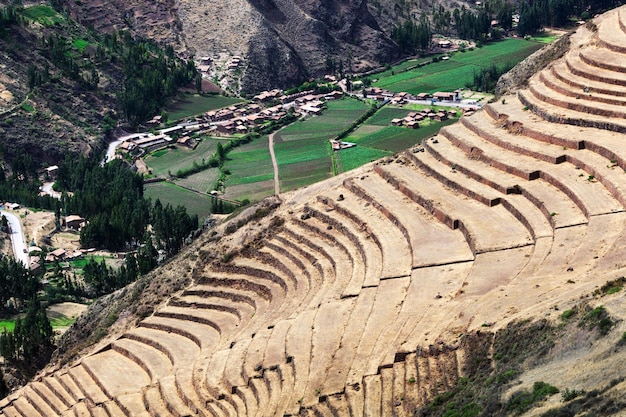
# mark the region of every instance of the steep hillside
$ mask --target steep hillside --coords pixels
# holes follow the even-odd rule
[[[618,415],[626,409],[621,393],[625,387],[626,329],[624,302],[626,199],[623,92],[626,85],[626,7],[603,15],[570,37],[570,51],[530,79],[527,88],[489,105],[414,148],[315,185],[265,201],[203,235],[174,260],[137,283],[94,305],[67,336],[55,362],[31,383],[0,402],[0,416],[98,415],[125,416],[273,416],[554,415]]]
[[[216,56],[224,52],[229,56],[240,56],[245,60],[237,75],[244,91],[253,92],[272,87],[286,87],[296,85],[314,75],[321,75],[326,69],[327,58],[346,64],[351,61],[353,70],[364,70],[399,57],[399,49],[389,38],[393,8],[377,4],[376,17],[370,13],[368,2],[364,0],[348,0],[323,2],[274,0],[248,0],[200,2],[186,0],[161,2],[148,1],[106,2],[88,0],[79,2],[67,1],[62,4],[83,23],[105,31],[129,27],[142,36],[175,45],[179,53],[200,56]],[[381,30],[381,22],[387,30]]]

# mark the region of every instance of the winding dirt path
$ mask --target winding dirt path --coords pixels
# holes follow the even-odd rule
[[[274,132],[269,135],[269,149],[271,157],[272,165],[273,165],[274,183],[275,194],[277,197],[280,193],[280,190],[278,172],[278,167],[275,155],[274,148],[274,136],[276,132]]]

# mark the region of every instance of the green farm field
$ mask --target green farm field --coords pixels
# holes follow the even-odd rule
[[[206,137],[198,144],[195,150],[178,146],[166,149],[158,150],[147,156],[143,159],[147,166],[151,169],[153,174],[157,176],[167,176],[170,171],[173,175],[179,170],[192,167],[194,161],[201,163],[203,159],[208,161],[215,152],[218,139]]]
[[[169,120],[173,121],[201,114],[205,112],[229,106],[233,104],[241,102],[242,100],[238,98],[215,95],[209,95],[205,96],[196,94],[183,94],[166,108],[169,115]]]
[[[422,92],[433,93],[437,91],[450,91],[463,87],[472,81],[474,71],[495,64],[500,67],[509,64],[515,64],[542,47],[541,43],[519,39],[508,39],[486,45],[473,51],[455,52],[449,60],[432,63],[425,66],[386,77],[381,77],[372,85],[397,92],[404,91],[415,94]]]
[[[277,162],[279,166],[279,175],[281,191],[287,191],[328,178],[332,172],[331,150],[328,140],[334,137],[349,126],[369,109],[367,104],[357,100],[344,98],[336,101],[331,101],[327,103],[328,108],[322,115],[311,118],[301,122],[297,122],[275,133],[275,150]]]
[[[217,180],[220,176],[220,172],[217,167],[208,169],[202,171],[188,176],[189,177],[176,179],[175,183],[184,187],[189,188],[202,193],[207,193],[214,189]]]
[[[257,201],[274,194],[273,170],[269,150],[269,141],[268,136],[263,136],[236,148],[229,152],[225,161],[224,166],[231,174],[227,177],[224,197],[229,199]]]
[[[144,196],[150,198],[154,201],[158,198],[163,205],[170,204],[175,207],[179,205],[185,206],[188,213],[192,215],[196,214],[201,219],[211,214],[211,198],[207,195],[203,195],[183,188],[172,183],[163,181],[163,182],[152,183],[144,185]]]

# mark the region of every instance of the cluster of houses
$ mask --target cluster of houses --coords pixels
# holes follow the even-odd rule
[[[377,87],[363,89],[363,97],[380,101],[388,101],[392,104],[401,106],[409,102],[418,100],[420,101],[443,102],[460,102],[462,98],[460,89],[453,92],[435,92],[434,94],[426,93],[420,93],[415,95],[405,92],[401,92],[397,93]]]
[[[423,110],[411,112],[405,117],[392,119],[391,124],[394,126],[404,126],[408,128],[415,129],[420,127],[419,123],[425,120],[433,120],[441,122],[442,121],[448,120],[448,118],[457,116],[457,112],[453,110],[445,110],[421,109]]]

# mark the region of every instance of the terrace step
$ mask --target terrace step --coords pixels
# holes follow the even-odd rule
[[[331,205],[338,211],[343,211],[366,232],[366,238],[374,241],[382,256],[382,264],[379,279],[408,275],[412,266],[411,259],[411,247],[402,232],[386,217],[369,202],[346,190],[345,196],[342,201],[334,201]],[[365,281],[364,286],[375,285],[377,281]]]
[[[173,366],[183,366],[191,364],[199,352],[199,348],[195,341],[183,335],[153,328],[139,326],[124,334],[124,338],[130,339],[153,347],[161,352],[170,359]]]
[[[62,410],[57,410],[54,404],[50,403],[50,399],[45,398],[40,396],[39,392],[30,385],[28,385],[24,390],[24,394],[23,396],[30,405],[37,411],[38,415],[47,416],[52,416],[59,415]]]
[[[103,391],[96,382],[82,365],[78,365],[69,369],[68,373],[72,379],[84,394],[86,399],[90,401],[93,404],[97,405],[106,402],[109,398]]]
[[[345,387],[349,371],[356,355],[360,339],[371,314],[378,290],[377,286],[363,289],[357,298],[351,312],[351,316],[347,321],[351,324],[344,329],[340,344],[329,363],[328,370],[322,391],[325,393],[333,393],[342,391]]]
[[[544,236],[545,222],[556,228],[582,223],[587,221],[584,214],[571,200],[568,196],[552,185],[540,179],[528,182],[518,176],[508,173],[509,167],[494,160],[490,155],[486,155],[473,146],[463,149],[457,146],[463,142],[452,143],[451,140],[457,141],[456,134],[452,135],[449,130],[445,130],[437,138],[437,144],[429,148],[429,152],[436,151],[439,157],[444,158],[447,163],[454,167],[458,174],[469,176],[500,191],[507,193],[507,198],[523,213],[535,232],[535,238]],[[521,201],[512,201],[519,196],[512,193],[521,193],[522,197],[530,202],[535,208],[533,209]],[[564,213],[564,216],[554,217],[550,213]],[[530,175],[524,173],[520,175]]]
[[[266,382],[263,378],[253,378],[249,380],[249,386],[254,396],[258,409],[260,413],[267,409],[269,401],[269,393],[268,388]],[[256,414],[259,415],[259,413]]]
[[[242,338],[234,342],[229,352],[228,360],[224,370],[224,375],[223,382],[227,390],[232,391],[235,387],[247,385],[247,377],[244,377],[243,368],[244,359],[248,348],[253,339],[249,337],[247,338]],[[207,379],[207,387],[218,387],[221,385],[217,383],[209,383]]]
[[[167,333],[174,333],[184,337],[195,343],[198,348],[210,350],[219,342],[219,333],[212,327],[208,325],[188,320],[183,317],[179,318],[158,316],[152,316],[145,319],[139,323],[139,327],[152,329]],[[192,359],[188,357],[187,361]]]
[[[3,406],[0,415],[6,417],[24,417],[14,406],[10,405],[8,406]]]
[[[112,349],[137,363],[143,370],[147,372],[153,382],[155,382],[162,377],[168,375],[172,370],[172,364],[170,360],[164,353],[153,347],[138,341],[126,338],[122,338],[115,341],[111,344]]]
[[[390,185],[379,176],[370,173],[352,181],[349,185],[356,192],[363,195],[381,205],[383,210],[390,210],[392,214],[407,232],[412,250],[413,263],[412,267],[417,267],[471,260],[473,255],[464,237],[460,231],[454,231],[435,221],[433,217],[420,206],[410,203],[410,199]]]
[[[49,407],[53,409],[54,413],[60,414],[68,409],[68,406],[63,402],[64,398],[60,398],[55,392],[50,390],[47,385],[42,382],[34,381],[29,385],[32,390],[36,392],[38,397],[42,399]]]
[[[582,54],[576,51],[572,51],[564,58],[563,63],[568,73],[572,74],[580,80],[588,83],[594,87],[596,92],[600,92],[605,94],[609,94],[618,92],[626,86],[626,76],[622,73],[593,65],[593,62],[589,59],[594,59],[592,54],[587,51]],[[608,52],[605,48],[601,53]],[[594,91],[589,86],[589,92]],[[615,86],[616,90],[609,90]],[[557,69],[561,70],[561,66]]]
[[[384,368],[380,370],[381,382],[381,416],[394,416],[395,402],[393,396],[394,381],[393,378],[393,368]]]
[[[20,415],[26,417],[33,417],[37,416],[48,417],[44,414],[41,414],[24,396],[20,396],[11,403],[15,411]]]
[[[582,49],[577,52],[581,60],[592,67],[603,69],[614,72],[617,74],[622,74],[626,73],[626,65],[624,62],[626,55],[603,48],[596,48],[590,47],[588,48]],[[619,89],[614,92],[607,94],[612,94],[619,95]]]
[[[557,165],[542,161],[511,151],[496,145],[470,130],[464,125],[450,126],[444,131],[447,137],[457,142],[456,145],[466,150],[471,149],[473,153],[479,154],[481,159],[488,161],[497,161],[502,164],[497,168],[515,170],[516,174],[528,179],[539,178],[549,182],[563,191],[579,208],[587,216],[622,211],[623,207],[609,192],[603,185],[588,180],[589,174],[573,165],[568,163],[557,164]]]
[[[159,390],[158,386],[150,386],[145,389],[144,394],[144,400],[145,406],[151,416],[173,416],[173,414],[167,409]]]
[[[354,272],[351,280],[343,296],[356,295],[360,289],[367,282],[375,282],[380,272],[382,257],[379,250],[372,241],[362,241],[360,232],[345,216],[340,213],[335,212],[325,213],[326,207],[322,207],[320,210],[312,208],[308,210],[314,220],[336,240],[342,243],[352,254]]]
[[[385,350],[390,348],[387,340],[380,340],[382,336],[400,312],[405,299],[410,282],[410,277],[381,281],[376,296],[371,312],[361,337],[347,378],[348,384],[353,384],[362,380],[362,376],[376,373],[382,361]]]
[[[535,82],[529,91],[518,91],[518,96],[521,102],[532,111],[540,116],[545,120],[554,123],[567,124],[586,127],[593,127],[606,130],[610,130],[622,133],[626,133],[626,123],[620,118],[607,115],[602,116],[588,113],[589,107],[587,106],[583,109],[578,109],[577,102],[573,108],[569,108],[563,107],[569,105],[566,100],[561,100],[557,97],[552,98],[550,97],[558,95]]]
[[[290,240],[288,236],[283,233],[284,236],[275,236],[273,240],[267,243],[264,249],[280,259],[298,276],[302,286],[306,286],[307,290],[306,296],[302,298],[298,310],[294,311],[291,316],[297,315],[300,310],[304,310],[319,305],[325,296],[326,292],[335,279],[334,274],[329,271],[332,267],[330,264],[324,264],[323,258],[318,262],[317,258],[310,253],[304,251],[300,244]]]
[[[405,151],[405,156],[414,163],[430,173],[445,185],[479,202],[488,206],[500,204],[525,227],[533,239],[539,237],[551,235],[552,229],[549,219],[531,202],[524,197],[513,194],[506,195],[514,187],[503,187],[492,181],[488,184],[484,184],[484,171],[480,174],[471,171],[467,168],[467,164],[459,165],[446,159],[448,155],[440,148],[450,147],[451,143],[444,141],[440,147],[438,139],[436,146],[433,141],[424,141],[424,147],[429,152],[423,152],[418,155]]]
[[[258,377],[262,376],[264,354],[266,350],[268,341],[270,339],[273,329],[269,328],[264,328],[254,334],[250,343],[247,348],[246,355],[243,362],[233,364],[233,366],[242,366],[244,379],[248,385],[250,378]]]
[[[142,387],[150,383],[150,378],[146,371],[130,359],[119,353],[113,350],[109,349],[88,357],[84,359],[82,363],[83,367],[91,376],[97,385],[100,387],[107,397],[112,398],[127,392],[136,391]],[[119,375],[126,375],[121,379]]]
[[[532,238],[524,226],[515,219],[505,208],[500,206],[488,207],[467,197],[459,195],[443,186],[433,178],[423,174],[414,167],[403,164],[390,164],[376,170],[386,179],[395,179],[404,192],[409,197],[413,196],[421,206],[428,209],[442,222],[452,228],[461,228],[474,252],[478,253],[531,244]],[[504,224],[508,226],[505,230],[500,226]]]
[[[285,344],[287,335],[293,320],[282,320],[275,325],[266,346],[263,359],[263,368],[266,369],[274,368],[280,365],[285,364],[287,355],[285,349]]]
[[[342,336],[345,329],[349,324],[348,320],[352,309],[354,306],[354,299],[344,299],[339,301],[322,304],[318,309],[313,326],[313,332],[311,343],[310,369],[306,387],[302,404],[305,406],[309,406],[317,402],[320,395],[326,395],[333,392],[324,392],[324,384],[327,379],[326,370],[340,346]]]
[[[539,73],[537,78],[531,79],[529,83],[529,89],[531,93],[541,100],[557,106],[585,113],[594,116],[598,116],[606,118],[614,118],[618,119],[623,118],[626,114],[619,102],[613,103],[609,103],[592,100],[592,98],[598,98],[601,96],[590,96],[581,92],[577,95],[564,87],[559,89],[560,85],[555,83],[545,82],[545,80],[551,81],[549,75],[545,75],[546,71]]]
[[[130,393],[121,395],[116,398],[116,402],[110,401],[101,408],[103,412],[103,416],[116,415],[122,415],[134,417],[150,417],[151,415],[147,409],[142,391]]]
[[[185,402],[180,396],[176,386],[175,375],[170,375],[159,380],[159,392],[167,410],[177,417],[190,417],[196,414],[185,404]]]
[[[539,81],[550,89],[559,93],[565,96],[570,97],[582,102],[599,103],[603,104],[620,106],[626,104],[626,98],[618,95],[614,93],[610,94],[595,91],[591,92],[588,87],[584,85],[578,89],[578,85],[573,85],[569,82],[562,80],[565,76],[561,74],[555,74],[554,69],[542,71],[539,75]]]
[[[293,361],[290,363],[286,363],[278,367],[277,371],[279,375],[282,387],[282,393],[280,397],[276,406],[275,416],[283,416],[286,412],[290,405],[289,402],[293,394],[294,382],[294,366]]]
[[[600,72],[597,73],[589,71],[597,70],[597,66],[594,68],[597,56],[606,53],[606,50],[586,50],[579,53],[578,57],[574,55],[562,61],[558,61],[553,64],[549,70],[553,76],[561,82],[566,84],[580,93],[599,94],[616,97],[622,96],[626,94],[626,85],[612,84],[608,84],[600,79],[598,75],[602,74],[602,70],[606,71],[605,76],[611,76],[610,70],[600,68]],[[570,69],[572,65],[577,65],[574,69]],[[591,75],[594,79],[588,77]],[[577,64],[584,64],[579,66]]]
[[[404,374],[404,394],[401,408],[406,416],[413,416],[418,408],[422,405],[419,392],[419,376],[417,368],[417,357],[416,353],[411,353],[406,356],[403,364]]]
[[[78,402],[74,407],[74,416],[77,417],[92,417],[93,415],[90,411],[85,402]]]
[[[265,371],[263,378],[266,384],[268,391],[269,395],[267,405],[264,409],[268,414],[276,412],[280,401],[281,395],[283,395],[282,385],[281,381],[281,377],[276,368]]]
[[[154,314],[154,318],[170,318],[179,320],[183,322],[190,322],[207,326],[212,328],[220,334],[220,337],[226,337],[230,334],[236,331],[239,326],[239,318],[235,313],[228,311],[212,310],[194,307],[179,307],[167,305]]]
[[[243,386],[238,386],[236,389],[235,395],[239,397],[244,405],[247,412],[246,415],[253,416],[257,415],[258,409],[258,404],[253,391],[247,384]]]
[[[625,39],[625,34],[621,27],[620,22],[622,18],[621,14],[621,10],[617,10],[616,12],[609,15],[598,25],[598,44],[603,47],[616,52],[622,53],[626,53],[626,48],[624,45]]]
[[[222,297],[205,297],[198,295],[187,295],[170,300],[168,306],[179,307],[207,310],[208,311],[219,311],[235,315],[240,322],[244,318],[246,319],[252,316],[255,310],[252,306],[246,303],[234,301],[234,300]]]
[[[370,375],[363,378],[364,398],[364,417],[383,417],[382,410],[382,390],[381,375]]]
[[[72,407],[70,406],[75,402],[71,395],[61,384],[58,380],[56,376],[47,376],[42,379],[43,384],[45,384],[48,389],[60,400],[66,409]]]
[[[194,374],[195,365],[194,368],[180,368],[175,371],[175,380],[176,388],[180,397],[189,408],[196,414],[203,415],[208,415],[202,410],[205,410],[207,401],[210,397],[206,395],[201,398],[195,383]]]
[[[364,395],[365,391],[364,387],[361,383],[357,383],[347,387],[345,392],[349,410],[350,410],[350,416],[364,416],[365,406],[365,397]]]
[[[66,372],[59,374],[55,378],[59,383],[71,397],[74,403],[83,401],[85,399],[85,395],[80,388],[74,381],[70,374]]]
[[[334,417],[343,416],[350,416],[352,415],[350,411],[348,402],[345,395],[330,395],[327,400],[332,413]]]
[[[351,244],[348,240],[343,238],[340,234],[327,230],[327,225],[313,217],[303,221],[296,223],[298,229],[291,229],[294,233],[302,235],[312,234],[315,238],[315,244],[331,256],[336,267],[335,276],[336,277],[334,289],[344,297],[358,295],[361,289],[365,273],[365,268],[360,255]]]
[[[294,378],[293,389],[291,397],[287,404],[286,413],[296,415],[299,410],[307,384],[310,370],[310,365],[312,358],[312,340],[313,328],[317,312],[316,310],[307,310],[302,313],[292,324],[286,338],[286,346],[287,362],[293,364],[294,374]]]

